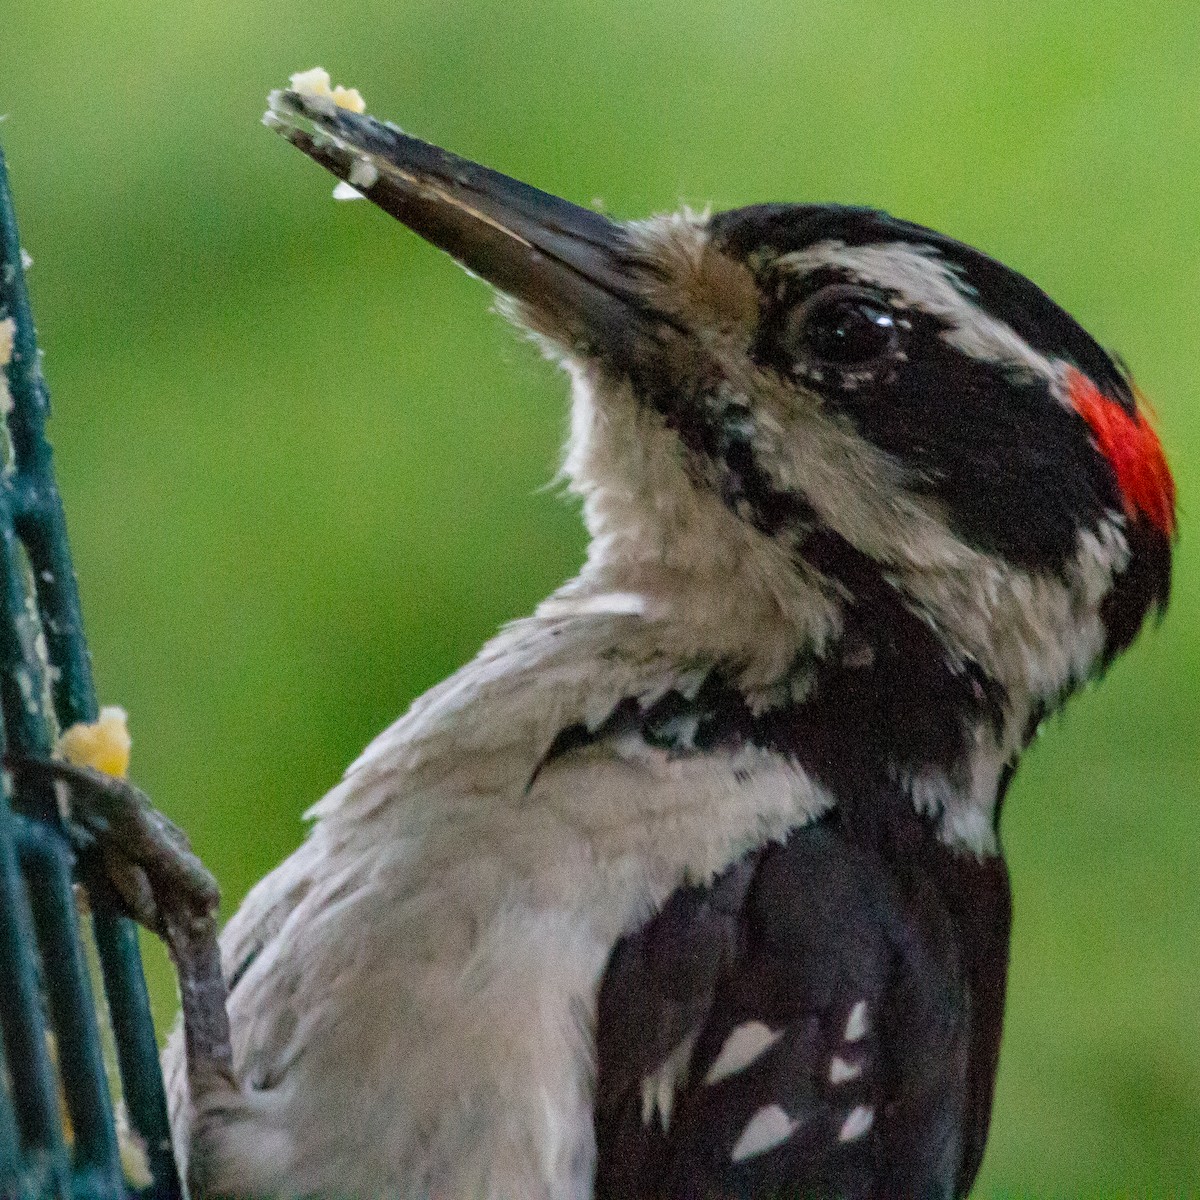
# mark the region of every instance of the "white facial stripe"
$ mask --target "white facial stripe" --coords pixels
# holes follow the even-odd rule
[[[1056,383],[1060,374],[1055,364],[1030,346],[1007,325],[991,316],[970,298],[950,264],[929,247],[903,242],[853,246],[832,239],[780,258],[779,265],[801,276],[828,267],[848,272],[856,281],[895,293],[900,302],[945,321],[951,328],[943,335],[948,344],[978,360],[1000,366],[1026,369]]]

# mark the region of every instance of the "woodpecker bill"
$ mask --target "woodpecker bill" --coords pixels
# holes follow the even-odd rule
[[[1167,604],[1175,507],[1171,474],[1127,372],[1035,285],[980,252],[919,226],[861,207],[776,204],[623,223],[536,190],[316,95],[274,92],[266,121],[321,165],[492,285],[506,310],[571,376],[573,413],[565,467],[592,538],[582,571],[380,735],[313,811],[308,840],[251,892],[220,938],[232,1044],[174,1038],[166,1053],[176,1142],[196,1187],[221,1194],[569,1200],[627,1198],[965,1196],[984,1155],[1001,1034],[1010,921],[1009,883],[997,835],[1002,797],[1040,721],[1130,644],[1146,616]]]

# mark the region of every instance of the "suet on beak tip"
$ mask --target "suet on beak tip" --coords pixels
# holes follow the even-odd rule
[[[271,92],[264,122],[342,181],[427,240],[452,255],[465,268],[540,316],[551,316],[560,340],[590,345],[601,351],[617,349],[637,326],[644,334],[664,319],[644,302],[625,227],[609,218],[422,141],[372,117],[340,107],[330,96],[290,89]]]

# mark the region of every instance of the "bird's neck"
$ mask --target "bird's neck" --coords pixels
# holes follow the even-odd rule
[[[777,690],[794,684],[797,665],[824,655],[840,639],[842,620],[839,602],[817,583],[797,575],[782,555],[739,556],[732,548],[698,545],[689,557],[642,556],[634,553],[604,554],[594,545],[584,569],[540,606],[537,616],[553,618],[627,614],[635,619],[621,625],[622,651],[637,660],[661,659],[665,664],[722,664],[737,684],[757,704],[766,704]]]
[[[994,849],[997,802],[1025,739],[1027,711],[973,662],[952,656],[934,633],[877,574],[858,578],[838,596],[792,572],[784,585],[760,572],[713,578],[711,572],[626,560],[593,562],[540,608],[541,619],[604,620],[619,638],[611,652],[617,659],[643,664],[658,660],[667,679],[644,698],[632,694],[614,720],[640,722],[642,734],[660,746],[686,733],[680,751],[753,744],[788,756],[847,807],[874,797],[902,795],[921,813],[929,816],[945,841],[984,854]],[[685,680],[677,688],[668,681],[674,671]],[[612,614],[629,618],[612,624]]]

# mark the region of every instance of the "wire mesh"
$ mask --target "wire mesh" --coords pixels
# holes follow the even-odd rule
[[[171,1150],[163,1085],[136,931],[116,910],[84,855],[77,855],[53,789],[23,775],[18,785],[5,773],[0,814],[0,1200],[60,1197],[76,1200],[169,1200],[181,1194]],[[3,427],[0,443],[0,706],[4,750],[41,758],[51,754],[60,730],[98,714],[63,512],[45,429],[49,408],[24,277],[24,266],[4,157],[0,150],[0,347],[12,346],[0,391]],[[130,1180],[124,1170],[103,1046],[104,1037],[111,1037],[130,1130],[144,1155],[149,1179]],[[89,964],[92,944],[104,1001],[100,1009]]]

